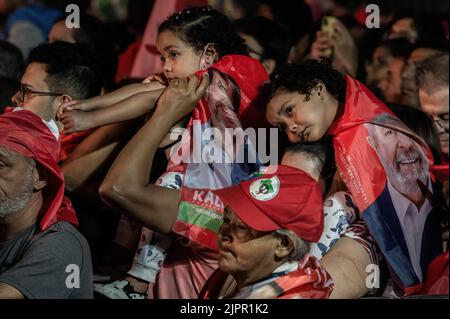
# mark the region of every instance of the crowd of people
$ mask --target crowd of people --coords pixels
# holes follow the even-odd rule
[[[379,6],[378,27],[367,27],[366,1],[274,1],[152,0],[104,1],[0,0],[0,298],[218,299],[379,298],[448,298],[449,116],[449,53],[448,2],[425,13],[386,1],[371,1]],[[67,22],[73,12],[64,10],[70,4],[78,4],[80,26],[73,28]]]

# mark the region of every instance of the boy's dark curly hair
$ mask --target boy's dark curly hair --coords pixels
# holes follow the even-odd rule
[[[248,49],[244,41],[238,34],[229,19],[218,11],[204,7],[191,7],[172,15],[159,26],[158,33],[168,30],[173,32],[186,43],[197,51],[201,51],[207,44],[211,43],[215,44],[216,48],[220,57],[230,54],[237,54],[248,55]]]
[[[329,93],[341,102],[345,102],[345,88],[346,88],[344,75],[323,63],[313,60],[308,60],[300,64],[289,64],[281,68],[277,73],[271,86],[270,99],[280,91],[297,92],[306,95],[306,100],[309,100],[312,90],[322,81]]]

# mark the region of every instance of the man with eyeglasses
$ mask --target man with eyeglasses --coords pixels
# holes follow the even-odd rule
[[[420,108],[420,100],[418,94],[417,71],[417,67],[420,63],[429,58],[442,53],[440,46],[419,46],[411,52],[406,65],[403,70],[402,75],[401,92],[401,96],[400,103],[411,107]]]
[[[20,89],[12,98],[13,105],[17,107],[16,109],[26,109],[40,116],[47,124],[55,135],[59,136],[55,120],[56,112],[58,108],[62,103],[77,99],[83,99],[99,95],[101,91],[102,84],[94,65],[89,49],[85,46],[77,44],[60,43],[44,44],[37,47],[30,53],[29,63],[21,79]]]
[[[422,110],[428,113],[433,117],[440,139],[440,147],[444,158],[448,161],[449,151],[449,73],[448,69],[449,65],[449,57],[448,53],[442,53],[425,60],[418,66],[418,73],[419,95]]]

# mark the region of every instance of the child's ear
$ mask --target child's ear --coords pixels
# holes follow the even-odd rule
[[[323,82],[319,80],[315,87],[314,86],[313,90],[319,97],[323,99],[325,96],[325,86]]]
[[[211,65],[218,61],[219,59],[219,55],[215,45],[213,44],[209,44],[206,49],[205,53],[206,59],[207,57],[207,62]]]

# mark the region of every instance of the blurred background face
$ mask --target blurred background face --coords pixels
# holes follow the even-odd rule
[[[405,63],[403,59],[399,58],[392,58],[389,62],[387,69],[387,76],[385,82],[381,82],[379,86],[387,102],[392,103],[398,103],[401,101],[402,93],[402,75],[405,67]]]
[[[383,46],[378,46],[375,50],[372,56],[371,62],[366,66],[367,76],[366,82],[368,86],[378,86],[379,83],[387,79],[388,65],[389,62],[392,57],[388,49]]]
[[[420,108],[420,103],[418,93],[418,88],[416,76],[417,68],[417,64],[421,62],[430,57],[438,51],[432,49],[424,48],[418,48],[413,51],[409,57],[406,65],[403,72],[402,77],[402,94],[401,103],[405,105]]]
[[[271,20],[274,20],[274,15],[271,7],[267,4],[263,3],[258,6],[256,12],[257,16],[261,16]]]
[[[432,93],[433,94],[429,94],[423,89],[419,89],[419,96],[422,110],[432,116],[436,127],[438,131],[440,140],[440,148],[442,153],[448,155],[449,153],[449,88],[447,87]]]
[[[7,0],[0,0],[0,14],[2,14],[6,12],[7,10]]]
[[[392,25],[388,38],[391,39],[400,38],[404,38],[408,39],[411,43],[415,43],[417,40],[418,36],[417,32],[414,27],[414,22],[412,18],[407,17],[398,20]]]
[[[60,41],[65,42],[71,43],[75,43],[76,41],[74,38],[74,29],[70,29],[66,27],[65,22],[66,21],[60,21],[53,25],[53,26],[48,36],[48,42],[51,43]]]
[[[7,14],[12,10],[24,2],[23,0],[0,0],[0,14]]]

